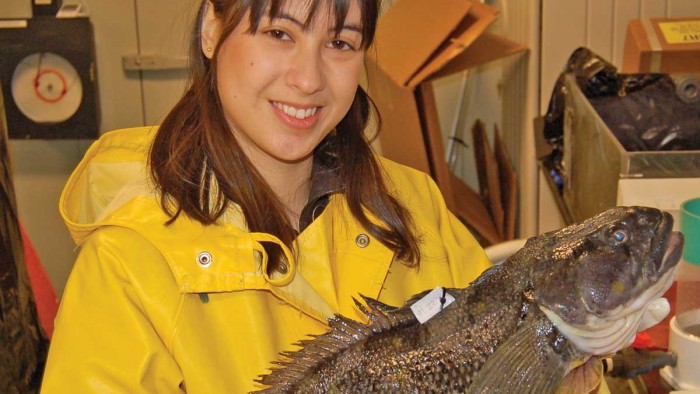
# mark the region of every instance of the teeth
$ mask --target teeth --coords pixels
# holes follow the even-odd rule
[[[315,114],[317,110],[317,107],[310,108],[306,109],[298,109],[294,107],[285,104],[281,104],[274,101],[274,106],[280,109],[285,113],[290,116],[294,117],[298,119],[304,119],[311,116]]]

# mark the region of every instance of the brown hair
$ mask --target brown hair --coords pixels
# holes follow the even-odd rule
[[[189,86],[184,95],[166,117],[158,130],[149,158],[152,176],[161,193],[161,205],[174,221],[182,212],[205,225],[214,224],[233,201],[241,207],[250,231],[271,233],[291,248],[296,235],[281,202],[242,151],[225,119],[219,99],[216,81],[216,55],[210,60],[202,54],[200,29],[207,2],[204,1],[190,43],[191,70]],[[358,86],[354,100],[347,114],[336,127],[336,132],[330,134],[320,143],[315,152],[331,152],[323,157],[331,159],[345,183],[344,191],[350,211],[366,230],[395,252],[397,257],[410,265],[417,265],[419,258],[418,240],[414,232],[410,213],[388,191],[378,162],[372,151],[364,131],[372,110],[376,112],[376,108],[364,90]],[[218,46],[241,21],[246,11],[250,10],[250,34],[255,34],[259,21],[266,11],[272,19],[279,14],[285,0],[210,0],[216,15],[223,22]],[[379,11],[379,0],[357,0],[362,11],[363,49],[367,49],[372,43]],[[310,24],[315,11],[324,1],[329,1],[336,28],[341,29],[351,0],[311,0],[311,8],[306,23]],[[381,220],[378,225],[369,219],[368,213]],[[271,258],[270,268],[276,267]]]

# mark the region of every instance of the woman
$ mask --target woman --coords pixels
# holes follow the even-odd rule
[[[461,223],[448,212],[437,188],[427,175],[374,156],[363,132],[370,115],[370,101],[359,85],[365,50],[371,45],[379,9],[378,0],[267,0],[263,1],[215,0],[203,2],[191,43],[192,70],[190,87],[159,128],[137,128],[106,133],[91,149],[71,177],[61,199],[61,212],[81,249],[63,297],[42,388],[43,392],[142,392],[241,393],[261,388],[254,380],[268,370],[281,351],[294,350],[297,340],[326,331],[325,320],[336,313],[362,320],[352,301],[359,293],[398,306],[415,293],[437,286],[465,286],[490,264],[477,243]]]

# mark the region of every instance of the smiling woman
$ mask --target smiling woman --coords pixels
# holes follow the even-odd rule
[[[333,25],[334,21],[325,16],[327,11],[315,16],[305,26],[310,4],[303,7],[292,7],[288,1],[279,11],[279,15],[261,17],[254,32],[248,14],[224,40],[219,40],[220,22],[211,6],[205,14],[202,29],[202,49],[217,47],[216,52],[204,50],[205,57],[213,59],[219,95],[224,117],[238,144],[257,171],[287,207],[292,209],[287,213],[292,224],[298,222],[300,212],[308,198],[308,183],[312,165],[313,151],[343,118],[354,100],[363,63],[361,24],[361,10],[356,2],[350,3],[344,24],[339,28]]]
[[[380,5],[378,0],[203,0],[190,41],[190,86],[160,126],[108,132],[91,148],[70,179],[61,198],[60,211],[81,249],[60,305],[42,392],[190,392],[195,393],[246,392],[263,387],[254,380],[304,336],[324,332],[327,318],[337,314],[363,319],[352,299],[360,294],[397,306],[416,293],[436,286],[463,287],[491,264],[468,230],[448,211],[436,185],[428,175],[378,157],[372,150],[364,130],[375,108],[359,82],[366,50],[372,45]]]

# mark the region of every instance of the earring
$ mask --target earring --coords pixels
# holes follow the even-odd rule
[[[207,52],[211,52],[212,50],[212,48],[210,47],[208,47],[206,48]]]

